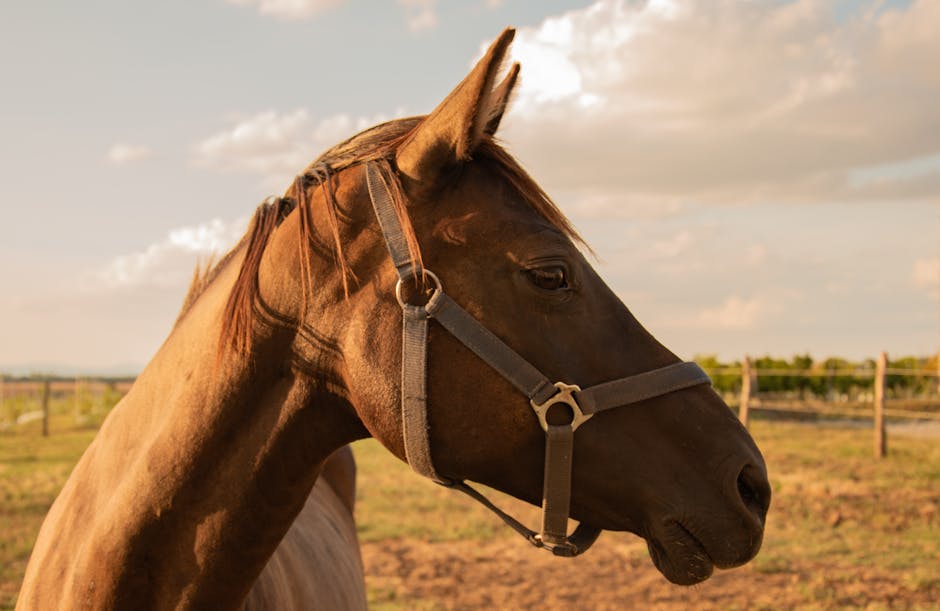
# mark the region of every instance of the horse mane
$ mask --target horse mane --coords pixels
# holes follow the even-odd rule
[[[420,270],[421,254],[416,234],[407,212],[405,194],[394,165],[394,155],[399,145],[407,138],[425,117],[411,117],[391,121],[372,127],[330,148],[297,175],[285,195],[279,198],[269,198],[257,208],[247,233],[236,246],[217,262],[197,267],[178,320],[182,318],[223,267],[239,249],[246,247],[245,256],[224,310],[219,345],[220,356],[229,346],[237,353],[250,352],[253,310],[258,294],[258,271],[264,251],[271,234],[295,207],[299,215],[299,250],[304,301],[312,284],[311,244],[314,236],[314,223],[311,198],[317,187],[322,188],[326,203],[326,225],[332,240],[332,256],[340,272],[345,294],[348,298],[350,280],[356,280],[343,253],[333,181],[335,174],[354,165],[375,162],[390,189],[393,206],[402,226],[412,263]],[[483,163],[506,182],[534,211],[564,235],[583,246],[585,242],[565,215],[511,155],[490,136],[485,136],[474,151],[473,159]]]

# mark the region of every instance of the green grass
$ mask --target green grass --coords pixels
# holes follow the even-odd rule
[[[353,444],[358,470],[356,517],[359,537],[362,542],[412,538],[435,542],[462,540],[490,540],[506,535],[506,528],[490,513],[461,493],[443,487],[415,474],[409,466],[397,460],[375,440],[369,439]],[[481,486],[486,494],[510,503],[519,502]],[[519,510],[533,515],[533,523],[538,514],[533,508],[525,506]]]
[[[824,608],[845,606],[846,601],[836,595],[866,580],[879,581],[908,592],[907,597],[932,596],[940,591],[940,471],[940,443],[937,439],[890,438],[889,455],[882,460],[873,459],[871,430],[824,428],[780,422],[758,422],[752,430],[768,461],[774,496],[763,549],[754,562],[754,569],[762,573],[798,572],[807,577],[799,586],[804,589],[806,602]],[[868,600],[861,596],[852,605]]]
[[[3,526],[0,530],[0,609],[11,605],[24,571],[28,557],[42,520],[82,452],[94,436],[94,429],[64,429],[64,422],[52,421],[59,426],[59,433],[44,439],[40,433],[40,423],[34,421],[15,434],[0,432],[0,522]]]
[[[774,494],[764,546],[750,569],[763,576],[794,575],[800,578],[787,586],[788,597],[800,596],[803,605],[816,609],[867,604],[864,593],[848,599],[845,591],[865,587],[866,581],[889,584],[906,596],[933,597],[940,592],[940,440],[890,437],[888,458],[872,459],[871,431],[756,420],[751,429],[767,460]],[[495,517],[463,496],[417,477],[374,440],[354,444],[359,470],[357,517],[360,540],[367,545],[390,540],[433,542],[488,541],[513,537]],[[43,439],[38,421],[0,433],[0,608],[11,607],[41,520],[74,464],[95,433],[93,429],[75,426],[73,417],[61,412],[51,421],[52,436]],[[369,585],[370,608],[384,610],[439,608],[436,602],[412,598],[401,600],[402,592],[381,583]],[[538,510],[503,499],[526,523],[537,524]]]

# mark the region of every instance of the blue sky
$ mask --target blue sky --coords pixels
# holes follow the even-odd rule
[[[261,198],[283,190],[292,174],[332,143],[384,118],[427,112],[459,81],[486,43],[508,24],[520,28],[513,53],[522,64],[522,86],[500,136],[578,225],[601,257],[597,267],[642,321],[681,356],[809,353],[861,358],[885,349],[894,354],[928,354],[938,350],[937,251],[940,228],[940,79],[932,58],[940,57],[940,3],[798,0],[789,2],[588,0],[577,2],[466,1],[218,0],[151,2],[5,2],[0,9],[0,131],[2,234],[0,256],[0,371],[37,367],[89,371],[134,370],[146,362],[170,329],[195,261],[232,244]]]

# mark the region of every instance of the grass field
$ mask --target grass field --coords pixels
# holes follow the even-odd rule
[[[625,533],[605,533],[596,547],[575,561],[553,558],[526,545],[481,508],[464,497],[418,478],[371,439],[355,445],[360,477],[357,516],[371,604],[374,609],[452,609],[529,607],[610,609],[627,608],[937,608],[940,600],[940,441],[898,436],[890,438],[889,458],[878,462],[871,457],[870,431],[758,419],[751,428],[770,466],[774,494],[764,546],[756,560],[742,569],[721,572],[700,587],[681,588],[668,584],[652,567],[642,541]],[[37,421],[0,433],[0,609],[12,607],[30,549],[45,512],[79,456],[94,434],[94,426],[75,427],[74,420],[61,416],[52,421],[52,437],[42,438]],[[537,524],[538,511],[510,499],[502,501],[532,524]]]

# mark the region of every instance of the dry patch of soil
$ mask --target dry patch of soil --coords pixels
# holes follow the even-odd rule
[[[703,584],[688,588],[671,585],[653,566],[642,540],[624,533],[605,533],[593,548],[577,559],[556,558],[523,542],[478,506],[395,467],[369,446],[360,447],[362,504],[356,506],[371,605],[377,611],[403,609],[723,609],[940,609],[940,445],[934,439],[896,434],[889,436],[889,456],[880,460],[872,458],[871,430],[758,420],[751,429],[767,461],[773,494],[762,550],[755,560],[738,569],[718,572]],[[538,509],[502,497],[498,503],[528,524],[538,524]]]
[[[563,610],[684,609],[763,609],[826,608],[936,609],[940,598],[940,585],[909,583],[904,576],[887,569],[795,561],[784,570],[762,571],[749,566],[729,571],[719,571],[704,583],[690,588],[675,586],[666,581],[653,566],[641,541],[607,533],[586,555],[575,559],[556,558],[516,540],[477,543],[469,541],[430,542],[407,540],[367,543],[362,546],[372,609],[405,609],[446,610],[538,608]]]

